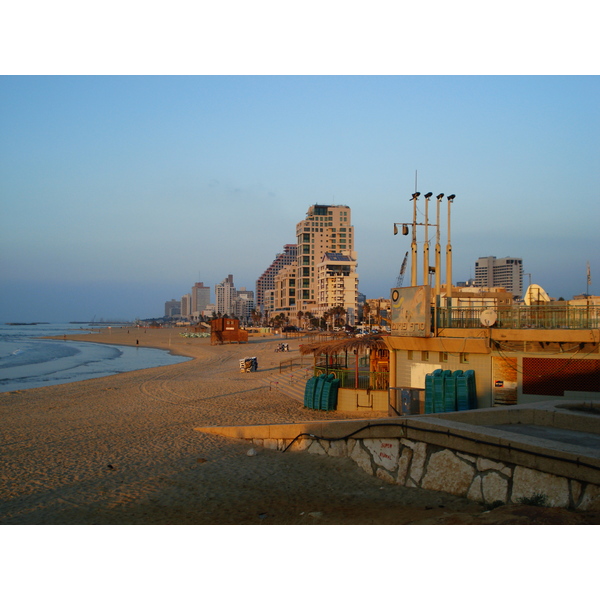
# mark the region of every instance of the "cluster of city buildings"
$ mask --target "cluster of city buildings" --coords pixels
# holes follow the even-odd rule
[[[310,319],[327,318],[333,309],[343,316],[344,324],[356,325],[359,305],[365,302],[359,296],[356,252],[354,248],[354,228],[351,222],[351,209],[344,205],[314,205],[309,208],[305,218],[296,225],[296,243],[287,244],[256,282],[256,291],[236,288],[231,274],[214,288],[214,302],[211,302],[211,288],[201,282],[194,284],[190,293],[177,300],[173,299],[165,303],[165,316],[193,320],[225,315],[237,317],[244,322],[256,322],[269,323],[276,315],[287,324],[302,325]]]
[[[315,320],[330,319],[334,310],[346,325],[354,326],[362,319],[381,324],[389,308],[389,298],[368,300],[360,292],[354,229],[351,218],[351,209],[345,205],[317,205],[309,206],[305,218],[296,225],[296,243],[285,244],[282,252],[278,253],[271,264],[256,281],[256,289],[236,288],[231,274],[214,287],[214,302],[211,288],[202,282],[195,283],[190,292],[179,300],[173,299],[165,303],[165,318],[178,318],[192,322],[226,315],[236,317],[245,323],[269,324],[276,315],[288,324],[303,326]],[[458,284],[467,296],[480,297],[479,290],[484,289],[491,293],[496,289],[509,300],[523,296],[523,267],[521,258],[498,258],[490,256],[478,259],[475,265],[475,278]]]

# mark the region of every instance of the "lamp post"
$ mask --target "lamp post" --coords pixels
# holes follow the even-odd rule
[[[417,286],[417,235],[416,231],[417,215],[417,200],[420,194],[419,192],[415,192],[412,196],[413,206],[412,240],[411,247],[411,286]]]
[[[435,295],[436,297],[440,295],[441,279],[441,255],[440,232],[440,212],[441,202],[445,194],[439,194],[437,197],[437,209],[436,234],[435,257]]]
[[[449,195],[448,198],[448,237],[446,249],[446,294],[447,298],[452,298],[452,258],[451,235],[451,205],[456,195]]]
[[[424,195],[425,201],[425,221],[424,225],[425,229],[425,237],[423,251],[423,259],[424,263],[423,274],[423,285],[429,285],[429,255],[428,220],[428,208],[429,200],[433,194],[430,192]]]

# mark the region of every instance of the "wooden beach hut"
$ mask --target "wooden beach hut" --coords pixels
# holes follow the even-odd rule
[[[211,345],[214,345],[228,343],[248,343],[248,331],[239,328],[239,320],[235,318],[226,317],[214,319],[210,322],[211,328]]]

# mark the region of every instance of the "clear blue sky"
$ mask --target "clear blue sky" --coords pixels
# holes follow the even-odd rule
[[[0,86],[0,321],[31,320],[52,321],[162,316],[164,301],[183,296],[197,280],[213,287],[232,272],[236,285],[254,289],[255,281],[287,243],[295,243],[295,226],[315,202],[350,205],[356,236],[361,292],[370,297],[388,296],[411,240],[393,234],[393,223],[412,220],[410,199],[418,170],[418,191],[457,195],[452,210],[453,280],[472,277],[478,256],[522,257],[525,271],[554,298],[586,292],[586,261],[590,262],[592,277],[591,293],[600,294],[600,264],[598,236],[600,221],[600,79],[596,76],[200,76],[114,77],[2,76]]]

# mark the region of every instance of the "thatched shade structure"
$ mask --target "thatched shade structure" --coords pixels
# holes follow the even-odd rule
[[[300,346],[300,352],[302,355],[313,354],[315,357],[315,366],[317,355],[325,355],[327,364],[330,356],[335,355],[344,354],[347,368],[347,358],[348,352],[355,353],[356,358],[355,365],[355,384],[358,388],[359,366],[359,354],[374,350],[388,349],[380,334],[365,335],[367,336],[340,339],[313,343]]]
[[[328,355],[351,351],[363,352],[368,350],[377,349],[386,349],[387,347],[380,334],[373,334],[360,337],[345,338],[323,342],[316,342],[311,344],[301,345],[300,350],[302,355],[312,354],[316,355],[320,354],[324,354]]]

